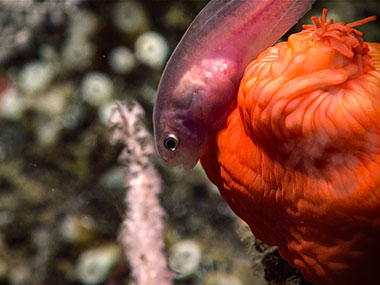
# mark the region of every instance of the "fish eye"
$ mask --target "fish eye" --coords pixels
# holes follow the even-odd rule
[[[178,147],[179,145],[179,141],[176,135],[172,134],[170,134],[166,136],[163,143],[164,143],[165,148],[171,151],[175,151]]]

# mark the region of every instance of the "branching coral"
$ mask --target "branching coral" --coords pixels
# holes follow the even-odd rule
[[[121,141],[125,143],[125,147],[119,157],[120,162],[126,166],[125,184],[128,188],[126,202],[128,207],[124,224],[125,230],[123,241],[125,248],[125,253],[130,262],[132,269],[132,274],[135,279],[135,284],[143,285],[156,284],[164,285],[171,284],[171,280],[174,274],[168,270],[166,258],[163,252],[164,245],[163,241],[164,229],[163,217],[165,213],[159,202],[158,196],[161,191],[161,180],[150,159],[150,155],[154,152],[151,135],[142,123],[144,112],[142,108],[138,103],[134,103],[130,109],[120,104],[113,110],[110,119],[110,123],[114,128],[113,136],[110,138],[113,143]]]

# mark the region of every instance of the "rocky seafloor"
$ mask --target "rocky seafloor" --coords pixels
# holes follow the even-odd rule
[[[121,243],[126,205],[124,201],[127,189],[123,173],[129,169],[117,161],[123,145],[110,144],[110,130],[107,125],[111,109],[118,102],[137,101],[145,111],[145,126],[152,131],[151,119],[155,93],[165,62],[191,21],[207,1],[144,0],[138,1],[56,1],[0,0],[0,254],[0,284],[25,285],[44,284],[132,284],[131,269]],[[176,274],[173,284],[235,285],[266,284],[307,284],[298,272],[289,267],[279,256],[275,248],[270,248],[251,236],[249,229],[232,212],[206,177],[199,165],[189,172],[164,166],[157,158],[152,158],[164,182],[160,199],[165,211],[165,249],[170,267]],[[371,15],[380,16],[380,1],[327,1],[317,1],[314,7],[292,31],[300,30],[301,24],[310,22],[310,15],[320,15],[323,7],[329,8],[329,16],[337,21],[351,22]],[[380,29],[377,21],[361,27],[367,41],[380,41]]]

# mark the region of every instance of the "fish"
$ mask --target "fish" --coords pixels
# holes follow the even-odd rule
[[[154,138],[157,151],[162,160],[169,166],[182,165],[186,170],[194,167],[204,151],[210,137],[215,135],[224,122],[230,110],[231,103],[236,99],[236,95],[241,77],[248,63],[259,55],[262,51],[271,46],[296,23],[311,7],[316,0],[211,0],[197,16],[183,36],[167,63],[159,83],[153,113]]]
[[[292,266],[300,270],[305,278],[315,284],[380,284],[380,58],[380,43],[364,42],[362,33],[354,28],[375,19],[371,17],[352,23],[335,23],[327,18],[327,8],[321,18],[312,17],[313,24],[304,26],[303,31],[289,36],[288,40],[268,48],[247,66],[240,84],[236,102],[216,135],[211,137],[201,158],[201,164],[210,180],[219,188],[220,193],[235,213],[247,223],[255,236],[266,244],[278,246],[280,255]]]

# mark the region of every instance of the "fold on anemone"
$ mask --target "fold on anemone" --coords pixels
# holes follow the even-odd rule
[[[380,281],[380,165],[380,44],[363,42],[362,33],[352,28],[371,21],[374,17],[348,24],[326,21],[326,8],[321,18],[312,17],[314,24],[304,26],[300,33],[291,35],[287,42],[281,42],[266,50],[247,67],[239,88],[237,99],[222,128],[210,140],[201,160],[202,165],[210,179],[218,186],[222,195],[237,215],[248,223],[253,233],[266,244],[279,246],[280,255],[293,266],[301,270],[305,278],[316,284],[373,284]]]

